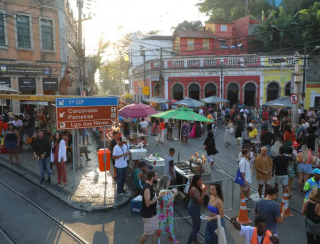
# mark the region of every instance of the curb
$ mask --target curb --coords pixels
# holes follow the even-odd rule
[[[57,186],[51,185],[39,185],[40,177],[39,176],[25,168],[19,165],[15,164],[9,164],[9,160],[4,157],[0,155],[0,165],[1,165],[20,176],[22,176],[32,183],[36,185],[45,190],[63,202],[67,205],[75,209],[82,211],[90,212],[95,211],[108,211],[116,209],[122,206],[131,200],[132,196],[132,192],[126,184],[125,185],[128,190],[122,199],[118,203],[112,204],[108,204],[104,206],[93,206],[77,202],[70,200],[71,193]]]

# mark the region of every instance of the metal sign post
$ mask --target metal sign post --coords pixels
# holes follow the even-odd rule
[[[105,136],[106,132],[105,127],[103,127],[103,131],[104,135],[103,134],[104,145],[103,143],[104,147],[104,151],[103,160],[105,168],[104,167],[105,173],[105,192],[106,194],[107,178],[107,169],[106,164],[107,160],[106,149],[106,134]],[[104,199],[104,205],[106,205],[106,199],[105,201],[106,196],[105,194]]]
[[[72,150],[73,154],[73,169],[72,167],[73,171],[73,185],[74,189],[76,187],[75,182],[75,159],[76,161],[75,156],[75,151],[74,149]],[[73,144],[75,145],[74,139],[75,141],[75,134],[73,129],[72,132]]]

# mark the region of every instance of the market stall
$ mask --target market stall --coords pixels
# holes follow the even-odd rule
[[[205,178],[202,180],[211,180],[210,165],[206,163],[206,159],[203,154],[201,157],[197,152],[194,156],[190,155],[190,161],[180,161],[180,154],[181,140],[180,140],[178,152],[178,161],[175,165],[177,176],[177,184],[186,184],[190,178],[195,174],[200,174]],[[165,118],[179,120],[197,121],[204,122],[213,122],[213,121],[205,117],[193,112],[190,108],[181,107],[174,110],[167,111],[165,112],[152,115],[152,117],[159,118]],[[182,128],[182,123],[180,123],[181,127]],[[181,128],[180,132],[182,132]],[[178,189],[181,190],[183,189]]]

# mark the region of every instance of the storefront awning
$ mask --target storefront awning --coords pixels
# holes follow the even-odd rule
[[[53,102],[55,102],[55,99],[58,98],[65,98],[80,97],[78,96],[69,96],[51,95],[22,95],[4,94],[0,94],[0,99],[8,99],[19,100],[36,101]]]

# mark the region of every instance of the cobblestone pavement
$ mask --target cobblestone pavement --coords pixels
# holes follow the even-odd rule
[[[88,210],[105,209],[117,207],[127,202],[131,198],[132,194],[127,185],[125,185],[126,193],[122,196],[117,196],[116,191],[116,184],[115,180],[109,172],[107,172],[106,177],[107,186],[105,191],[105,173],[99,171],[98,164],[98,158],[94,141],[91,141],[92,145],[88,145],[88,150],[91,150],[89,157],[92,161],[86,161],[84,156],[80,156],[81,163],[83,167],[80,169],[76,168],[74,177],[71,163],[66,163],[67,179],[67,185],[63,188],[57,186],[57,173],[51,175],[52,185],[41,185],[41,186],[67,203],[77,208]],[[33,157],[33,151],[29,147],[25,145],[24,150],[20,155],[20,166],[14,163],[9,165],[8,154],[0,154],[0,163],[25,176],[35,183],[39,185],[41,179],[37,162]],[[53,168],[56,171],[55,165]]]

